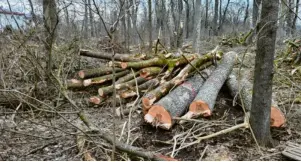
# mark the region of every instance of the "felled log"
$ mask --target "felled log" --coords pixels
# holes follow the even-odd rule
[[[142,101],[144,112],[147,112],[149,108],[153,105],[153,103],[161,98],[167,94],[171,88],[180,84],[186,79],[190,72],[192,72],[195,70],[194,67],[196,68],[200,68],[199,67],[207,62],[211,61],[215,57],[211,52],[199,58],[195,59],[189,64],[188,64],[181,70],[177,76],[169,81],[165,82],[161,85],[155,89],[146,94],[142,99]],[[216,57],[219,59],[221,58],[221,53],[218,53]]]
[[[232,72],[229,76],[226,83],[227,86],[230,91],[230,94],[234,97],[232,98],[237,98],[237,101],[242,104],[243,104],[242,106],[247,110],[245,111],[249,111],[251,110],[252,98],[252,90],[253,86],[251,82],[243,75],[243,78],[238,80],[238,78],[234,70]],[[275,101],[276,100],[272,100],[271,115],[271,127],[280,127],[284,125],[286,120],[284,115],[278,107]]]
[[[236,55],[238,55],[234,52],[229,52],[224,55],[224,56],[221,62],[204,84],[189,107],[189,110],[182,118],[188,119],[195,118],[201,115],[204,116],[209,116],[212,114],[217,96],[222,86],[228,77],[232,70],[236,59]]]
[[[104,75],[107,75],[112,73],[112,67],[108,67],[104,66],[103,67],[91,69],[85,69],[78,72],[78,76],[82,79],[92,78],[97,77]],[[119,72],[124,70],[120,68],[115,68],[115,72]]]
[[[84,80],[83,83],[84,86],[89,86],[95,84],[100,84],[113,79],[113,74],[108,74],[110,75],[106,75],[99,77],[93,78]],[[131,72],[129,70],[125,70],[117,73],[115,73],[115,78],[118,78],[123,76]]]
[[[120,89],[130,88],[134,86],[135,86],[137,80],[137,84],[139,84],[143,83],[147,81],[148,80],[142,77],[137,77],[135,80],[135,78],[127,82],[123,83],[116,84],[116,90],[122,90]],[[107,96],[109,94],[113,93],[114,88],[113,85],[107,87],[101,88],[98,89],[98,94],[102,97]]]
[[[148,78],[147,77],[159,74],[162,70],[162,68],[158,67],[149,67],[147,68],[141,69],[140,72],[140,76],[144,78]]]
[[[85,87],[84,86],[83,81],[81,80],[73,79],[69,79],[69,81],[68,79],[66,83],[67,89],[77,89]]]
[[[81,49],[80,51],[80,55],[83,56],[102,59],[109,60],[113,59],[112,58],[112,54],[108,53],[99,52],[95,52],[87,50]],[[135,55],[119,54],[115,54],[114,58],[115,58],[116,61],[131,61],[129,62],[141,61],[145,56],[146,55],[142,55],[139,57],[140,56],[135,57]]]
[[[148,123],[152,124],[153,126],[160,127],[164,129],[170,129],[174,122],[172,119],[174,117],[179,117],[183,115],[186,111],[188,106],[192,102],[196,95],[199,90],[205,81],[206,78],[208,78],[212,70],[207,69],[206,72],[203,72],[203,77],[198,74],[196,74],[191,78],[187,81],[183,83],[168,94],[152,106],[149,110],[144,117],[145,121]]]
[[[89,98],[88,101],[90,104],[95,105],[99,105],[103,103],[108,103],[108,104],[113,102],[113,97],[109,97],[105,98],[97,96],[93,96]],[[116,106],[119,106],[127,103],[127,101],[125,99],[121,98],[117,95],[116,100]]]
[[[189,63],[183,58],[171,59],[167,59],[163,57],[157,57],[152,59],[146,60],[145,60],[137,62],[114,62],[115,66],[125,69],[131,69],[129,68],[138,69],[155,66],[160,66],[162,67],[167,65],[169,67],[173,67]],[[196,55],[189,55],[185,57],[190,61],[196,58]],[[110,63],[111,65],[112,67],[112,63]]]
[[[115,83],[117,84],[129,81],[133,79],[140,74],[139,70],[138,72],[135,72],[134,74],[131,72],[128,74],[124,76],[119,78]]]
[[[156,78],[149,80],[146,82],[138,86],[138,93],[140,93],[144,91],[149,90],[149,91],[153,89],[159,85],[160,81]],[[137,92],[135,88],[133,88],[133,89],[125,91],[120,93],[120,97],[123,98],[127,98],[135,96],[137,96]]]

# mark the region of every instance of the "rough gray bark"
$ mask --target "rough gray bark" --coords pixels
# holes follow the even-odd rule
[[[278,14],[279,1],[275,1],[263,0],[260,21],[258,24],[257,30],[260,30],[257,41],[256,46],[257,48],[256,53],[255,64],[254,81],[252,101],[252,105],[250,117],[250,123],[253,130],[255,136],[258,142],[262,146],[268,146],[272,144],[272,140],[270,132],[270,122],[269,122],[271,111],[270,107],[271,107],[273,76],[273,65],[275,50],[275,46],[277,26]]]
[[[198,15],[193,18],[195,18],[194,23],[195,21],[193,31],[193,45],[192,45],[194,53],[195,52],[199,52],[198,49],[199,43],[198,45],[199,41],[198,39],[197,41],[198,35],[198,34],[200,35],[201,18],[201,8],[200,10],[201,5],[201,1],[199,0],[197,0],[195,4],[195,14]]]
[[[293,24],[292,29],[292,36],[296,31],[296,24],[298,16],[299,10],[299,4],[300,0],[296,0],[296,4],[295,7],[296,5],[295,9],[295,13],[296,13],[293,20],[293,23],[292,26]]]
[[[287,36],[291,36],[293,24],[293,0],[287,0],[286,16],[286,34]]]
[[[245,27],[247,20],[249,16],[249,0],[246,0],[247,2],[246,10],[245,11],[244,22],[243,23]]]
[[[52,0],[43,0],[43,15],[45,31],[45,37],[46,39],[45,44],[46,52],[48,57],[47,64],[47,68],[48,78],[49,76],[50,78],[53,65],[52,53],[52,49],[53,45],[55,42],[57,34],[57,29],[56,31],[57,25],[59,20],[58,19],[56,6],[56,2]]]
[[[203,71],[203,78],[198,74],[195,75],[187,81],[183,83],[164,97],[151,107],[147,114],[144,117],[145,121],[152,124],[153,126],[160,127],[164,129],[170,129],[173,123],[172,117],[178,117],[182,115],[186,112],[189,105],[193,100],[199,90],[205,81],[204,77],[208,78],[212,70],[207,69]],[[161,121],[159,117],[158,119],[155,118],[161,115]],[[165,120],[163,119],[168,118]],[[162,110],[167,110],[165,111]]]
[[[84,0],[85,9],[84,14],[84,19],[83,23],[84,29],[84,38],[87,39],[88,37],[88,8],[87,4],[88,6],[87,1],[88,0]]]
[[[185,33],[186,33],[185,37],[186,39],[189,38],[189,33],[190,25],[189,27],[190,19],[190,10],[189,1],[188,0],[184,0],[185,4]]]
[[[91,0],[88,0],[89,11],[89,15],[90,25],[91,37],[94,37],[95,35],[95,31],[94,22],[93,13],[92,9]]]
[[[206,117],[211,115],[215,104],[216,98],[222,86],[228,77],[231,72],[235,62],[237,53],[235,52],[229,52],[224,55],[224,56],[221,62],[218,66],[212,73],[212,74],[207,80],[201,88],[193,101],[190,105],[189,110],[183,117],[184,118],[188,119],[197,117],[201,115]]]
[[[149,50],[153,49],[152,48],[152,1],[150,0],[148,0],[148,23],[149,27],[148,25],[149,35]]]
[[[262,0],[253,0],[253,6],[252,21],[252,27],[255,28],[256,26],[257,21],[259,14],[259,7],[261,3]]]
[[[208,1],[210,0],[206,0],[205,9],[205,29],[209,28],[208,27],[208,14],[209,6],[209,2]]]
[[[111,60],[112,56],[112,55],[107,53],[101,52],[97,52],[85,50],[81,49],[83,50],[80,50],[80,55],[83,56],[89,57],[102,59]],[[129,61],[130,62],[141,61],[141,58],[135,58],[135,56],[134,55],[120,54],[115,54],[115,59],[118,61],[127,61],[125,62]]]
[[[215,0],[214,13],[213,23],[212,27],[213,29],[213,33],[216,37],[218,34],[218,12],[219,4],[219,0]]]

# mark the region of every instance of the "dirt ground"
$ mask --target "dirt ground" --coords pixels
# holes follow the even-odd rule
[[[51,97],[44,99],[42,103],[37,103],[35,107],[22,105],[18,108],[19,105],[13,106],[0,106],[0,160],[82,160],[83,153],[79,153],[76,140],[79,133],[78,128],[85,129],[83,124],[76,114],[77,110],[75,109],[55,91],[51,92],[48,88],[44,94]],[[301,79],[290,75],[291,67],[284,63],[277,65],[274,82],[274,93],[279,107],[285,113],[287,120],[285,127],[272,129],[272,136],[275,142],[275,148],[258,148],[249,130],[244,128],[206,140],[173,153],[174,157],[179,160],[270,160],[289,160],[280,154],[285,148],[287,140],[301,144],[301,105],[290,101],[300,93]],[[185,143],[191,142],[195,140],[193,135],[207,135],[230,127],[243,122],[244,118],[244,114],[239,105],[233,106],[233,101],[226,87],[223,87],[216,102],[215,111],[210,118],[200,118],[198,122],[189,122],[182,125],[177,124],[169,131],[154,128],[145,123],[142,118],[142,113],[140,109],[133,112],[131,116],[125,116],[116,119],[117,126],[116,133],[117,139],[128,144],[167,155],[171,155],[173,151],[175,137],[179,137],[177,148]],[[90,121],[98,128],[111,134],[113,127],[112,109],[110,104],[105,104],[98,106],[92,106],[88,104],[87,99],[91,94],[84,91],[74,92],[68,90],[68,95],[85,113]],[[86,140],[85,146],[92,157],[98,160],[110,160],[111,152],[111,145],[96,135]],[[254,48],[249,48],[243,65],[250,69],[254,64]],[[117,156],[117,160],[144,160],[118,151]],[[99,65],[99,62],[92,59],[82,59],[81,67],[91,67]],[[224,49],[237,51],[241,59],[246,47],[238,47],[233,49]],[[214,48],[213,42],[208,43],[203,42],[204,51]],[[19,87],[29,81],[20,79],[15,83],[15,87]],[[47,107],[53,107],[53,112],[40,111],[48,108]],[[73,77],[75,70],[71,70],[67,77]],[[41,85],[40,89],[47,88]],[[11,85],[10,89],[15,88]],[[14,77],[18,77],[17,73]],[[278,52],[281,52],[280,47]]]

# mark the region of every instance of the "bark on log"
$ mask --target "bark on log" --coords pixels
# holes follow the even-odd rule
[[[253,86],[251,82],[243,75],[242,79],[238,79],[238,77],[235,71],[232,71],[227,80],[226,84],[230,92],[230,94],[234,97],[232,98],[237,98],[237,100],[239,103],[243,102],[243,107],[247,110],[245,111],[249,111],[251,110],[252,96],[252,90]],[[281,110],[278,107],[274,99],[272,100],[271,115],[271,127],[280,127],[284,125],[286,121],[285,117]],[[240,91],[240,95],[239,93]]]
[[[119,78],[115,83],[116,84],[123,83],[129,81],[133,79],[137,76],[139,75],[139,71],[137,72],[136,72],[133,74],[132,72],[124,76]]]
[[[100,84],[113,79],[113,74],[108,74],[110,75],[106,75],[99,77],[93,78],[84,80],[83,83],[84,86],[89,86],[95,84]],[[115,78],[118,78],[123,76],[131,72],[128,70],[124,70],[126,71],[120,71],[122,72],[115,73]]]
[[[97,77],[99,77],[103,75],[107,75],[112,73],[112,67],[104,67],[106,66],[98,68],[90,69],[85,69],[78,72],[78,76],[82,79],[92,78]],[[124,70],[120,68],[115,68],[115,72],[119,72]]]
[[[162,67],[167,65],[169,68],[172,67],[178,66],[183,64],[187,64],[188,63],[185,58],[170,59],[156,57],[156,58],[151,59],[147,60],[145,60],[137,62],[114,62],[115,66],[120,67],[124,69],[128,69],[132,68],[135,69],[139,69],[154,66],[160,66]],[[190,61],[194,60],[197,56],[198,55],[190,55],[186,56],[189,61]],[[112,67],[112,63],[110,61],[110,63]]]
[[[77,89],[85,87],[84,86],[83,81],[81,80],[74,79],[70,79],[69,81],[68,79],[66,83],[67,89]]]
[[[142,99],[143,108],[144,112],[147,112],[149,108],[153,105],[153,103],[161,98],[168,93],[171,88],[180,84],[186,79],[189,74],[195,70],[194,67],[197,68],[198,68],[202,65],[212,60],[215,56],[211,52],[199,58],[195,59],[190,63],[194,66],[192,66],[189,64],[186,65],[180,72],[176,77],[167,82],[165,82],[160,86],[148,93]],[[219,58],[221,58],[221,53],[218,53],[216,57]]]
[[[159,74],[161,71],[162,73],[162,68],[158,67],[147,67],[149,68],[145,68],[140,70],[140,76],[144,78],[148,78],[149,76],[153,76]]]
[[[175,122],[171,119],[174,117],[178,117],[184,114],[187,110],[187,108],[191,102],[192,102],[196,95],[199,90],[205,81],[206,78],[208,78],[212,70],[213,69],[207,69],[203,71],[203,75],[196,74],[191,78],[187,81],[183,83],[164,97],[152,106],[144,117],[145,121],[148,123],[152,124],[153,126],[160,127],[167,130],[171,128],[174,123]]]
[[[237,53],[233,52],[229,52],[224,55],[224,56],[221,62],[204,84],[198,93],[196,97],[189,107],[189,111],[183,116],[183,118],[188,119],[195,118],[201,115],[204,116],[210,116],[212,113],[215,104],[216,98],[222,86],[228,77],[232,70],[235,62]]]
[[[138,92],[141,93],[145,91],[149,91],[152,90],[160,84],[160,81],[156,78],[149,80],[146,82],[138,86]],[[120,97],[123,98],[127,98],[135,96],[137,96],[137,92],[135,88],[133,88],[133,89],[125,91],[120,93]]]
[[[137,84],[139,84],[143,83],[147,81],[148,80],[142,77],[138,77],[138,78],[135,79],[135,78],[129,81],[124,83],[116,84],[115,88],[117,89],[115,90],[122,90],[120,89],[130,88],[135,86],[137,80]],[[104,97],[112,93],[113,93],[114,88],[113,85],[107,87],[101,88],[98,89],[98,94],[102,97]]]
[[[80,55],[83,56],[85,56],[95,58],[110,60],[112,59],[112,55],[108,53],[96,52],[81,49],[80,51]],[[115,60],[118,61],[129,61],[131,62],[140,61],[145,58],[145,55],[137,56],[135,58],[135,55],[119,54],[115,54]]]

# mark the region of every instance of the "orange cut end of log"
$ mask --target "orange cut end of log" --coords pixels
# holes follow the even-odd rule
[[[157,155],[157,156],[165,160],[166,161],[179,161],[177,159],[171,158],[171,157],[160,154]]]
[[[211,111],[208,104],[205,102],[201,100],[196,100],[198,101],[193,101],[190,105],[189,109],[190,110],[188,111],[193,113],[192,117],[196,117],[201,116],[206,117],[211,116]]]
[[[85,76],[85,74],[83,70],[80,70],[78,73],[78,75],[82,80]]]
[[[146,71],[142,70],[140,73],[140,75],[142,78],[146,78],[151,74]]]
[[[143,97],[142,100],[143,109],[143,113],[146,114],[149,109],[150,109],[156,98],[153,98],[153,99],[150,97]]]
[[[84,80],[83,83],[84,86],[88,86],[92,84],[92,80],[90,79],[86,79],[88,80]]]
[[[147,123],[151,123],[153,126],[162,128],[167,130],[171,128],[172,124],[172,118],[168,111],[162,106],[158,105],[153,105],[155,106],[152,106],[144,117],[144,118]]]
[[[281,127],[285,124],[286,120],[285,116],[284,115],[279,108],[272,106],[271,109],[271,127]]]
[[[89,102],[97,105],[101,103],[101,99],[98,97],[94,96],[89,98]]]
[[[120,64],[122,68],[122,69],[126,69],[127,67],[127,63],[125,62],[121,62]]]

